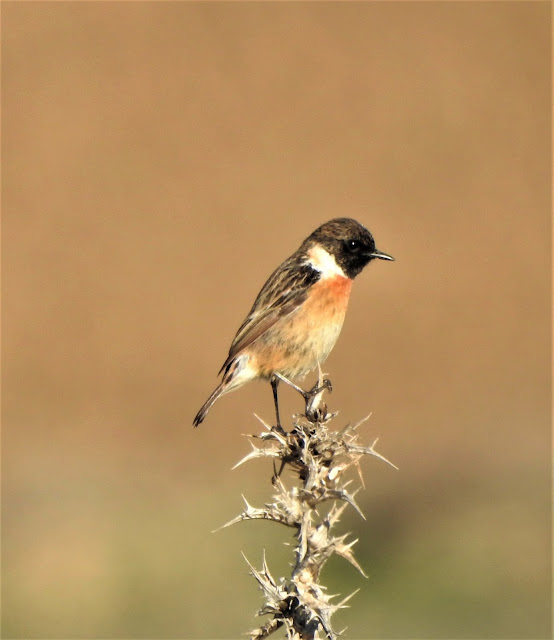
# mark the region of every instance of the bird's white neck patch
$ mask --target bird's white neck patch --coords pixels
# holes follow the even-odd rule
[[[308,251],[306,263],[316,270],[321,273],[322,278],[342,277],[345,278],[347,277],[341,267],[337,263],[334,256],[331,254],[320,245],[316,245]]]

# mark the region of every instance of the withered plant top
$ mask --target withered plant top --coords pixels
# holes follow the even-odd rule
[[[360,445],[357,429],[366,419],[336,431],[329,427],[336,414],[329,413],[321,400],[323,393],[330,385],[324,383],[315,388],[317,392],[307,397],[305,414],[295,417],[293,429],[288,433],[270,426],[258,417],[266,430],[262,434],[250,436],[252,449],[236,466],[251,460],[264,457],[273,459],[272,483],[274,488],[273,501],[260,508],[253,507],[246,500],[243,512],[224,526],[228,526],[244,520],[269,520],[293,528],[295,540],[294,560],[290,577],[273,578],[266,563],[265,553],[261,569],[257,570],[246,560],[264,595],[265,601],[258,615],[271,615],[269,622],[249,633],[252,640],[260,640],[284,626],[288,640],[315,640],[321,637],[333,640],[339,635],[332,629],[331,618],[355,592],[335,605],[319,581],[322,567],[333,554],[344,557],[365,576],[351,549],[357,540],[347,541],[348,534],[336,535],[333,530],[348,504],[364,517],[354,498],[358,490],[349,490],[352,480],[346,479],[345,472],[352,468],[357,469],[362,487],[363,483],[359,462],[364,455],[374,456],[394,466],[374,449],[377,439],[369,446]],[[289,467],[296,482],[287,489],[281,477],[285,467]],[[323,507],[324,502],[332,505]]]

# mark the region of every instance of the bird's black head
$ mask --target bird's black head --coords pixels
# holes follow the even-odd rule
[[[312,233],[305,241],[306,249],[317,243],[334,257],[335,261],[349,278],[355,278],[371,260],[376,259],[395,260],[392,256],[381,252],[376,249],[374,238],[368,230],[355,220],[348,218],[337,218],[323,224]]]

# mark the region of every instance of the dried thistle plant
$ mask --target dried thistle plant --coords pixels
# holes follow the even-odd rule
[[[354,557],[352,549],[357,540],[348,540],[348,534],[337,535],[334,529],[348,504],[364,517],[355,500],[356,490],[350,490],[351,480],[346,479],[345,472],[352,468],[356,469],[363,484],[359,462],[364,455],[374,456],[394,466],[374,449],[377,439],[369,446],[361,446],[357,428],[366,420],[338,431],[332,431],[329,426],[336,414],[327,413],[327,407],[322,402],[322,394],[330,385],[327,380],[322,382],[320,373],[320,381],[306,397],[305,414],[295,417],[293,429],[288,433],[275,429],[258,418],[266,430],[259,435],[250,436],[252,449],[234,468],[252,459],[267,457],[274,460],[272,482],[274,489],[273,501],[260,508],[253,507],[246,500],[243,512],[223,527],[245,520],[270,520],[294,530],[295,545],[291,576],[277,579],[271,575],[264,556],[261,569],[257,569],[245,558],[264,595],[265,601],[258,615],[270,615],[270,621],[249,633],[252,640],[261,640],[284,626],[289,640],[316,640],[321,637],[333,640],[339,635],[332,629],[331,618],[356,592],[335,604],[320,583],[320,576],[323,566],[333,554],[341,555],[366,576]],[[281,478],[285,467],[289,467],[296,482],[288,488]]]

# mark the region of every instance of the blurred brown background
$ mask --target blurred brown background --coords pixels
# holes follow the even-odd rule
[[[275,574],[287,571],[289,533],[268,523],[248,523],[214,534],[210,532],[240,512],[242,493],[255,505],[269,499],[271,467],[261,461],[231,473],[230,468],[250,447],[241,434],[259,430],[253,412],[272,418],[270,385],[255,383],[221,400],[198,431],[191,428],[192,417],[213,388],[231,339],[266,277],[319,223],[336,216],[353,216],[373,230],[379,248],[396,256],[396,263],[374,263],[357,279],[343,333],[325,368],[336,387],[328,403],[340,411],[339,426],[373,412],[364,432],[401,470],[368,459],[364,464],[366,488],[359,496],[368,521],[351,514],[342,525],[359,539],[356,556],[369,575],[367,582],[345,562],[333,559],[323,576],[331,592],[361,591],[335,621],[352,638],[550,638],[550,3],[3,3],[3,637],[78,638],[140,637],[229,638],[253,628],[261,598],[239,551],[259,566],[263,548]],[[283,390],[285,411],[300,410],[297,395]]]

